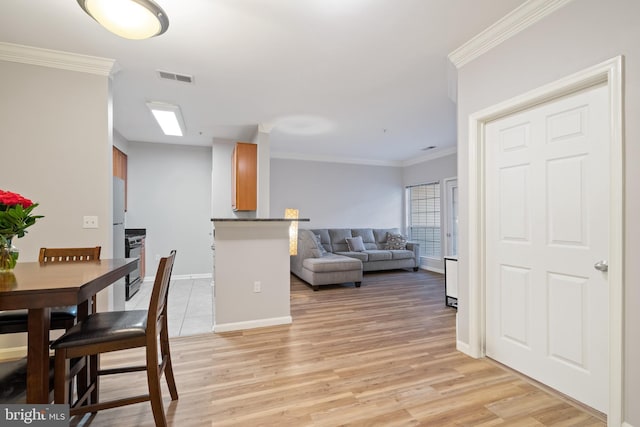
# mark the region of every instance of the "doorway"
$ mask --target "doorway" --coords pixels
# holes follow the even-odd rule
[[[487,123],[485,130],[485,187],[486,355],[606,414],[608,405],[608,353],[600,350],[608,346],[608,275],[605,265],[608,259],[609,229],[601,225],[609,223],[608,210],[601,202],[609,199],[609,134],[607,86],[600,85]]]
[[[485,356],[490,345],[488,336],[492,322],[485,303],[492,296],[487,281],[492,276],[488,271],[491,261],[487,252],[489,242],[487,226],[491,222],[486,219],[493,213],[488,207],[491,195],[488,185],[494,185],[485,164],[488,149],[487,132],[489,123],[600,85],[605,88],[607,103],[606,119],[609,127],[609,173],[605,183],[610,196],[601,202],[601,207],[608,212],[608,218],[601,226],[608,230],[607,254],[608,258],[608,286],[606,290],[608,298],[608,314],[605,324],[600,326],[608,330],[607,346],[599,352],[606,352],[609,360],[607,388],[607,416],[611,425],[620,425],[622,416],[623,387],[622,382],[623,326],[623,301],[622,297],[624,248],[623,243],[623,194],[624,171],[622,135],[622,57],[617,57],[566,78],[471,115],[469,133],[469,181],[475,185],[468,185],[468,234],[464,243],[468,246],[467,275],[469,304],[468,313],[469,347],[460,349],[475,357]],[[514,286],[509,291],[528,294],[528,281],[526,271],[515,265],[513,270],[509,270],[510,265],[506,262],[501,264],[503,273],[520,280],[520,287]],[[554,271],[546,271],[545,280],[565,279],[566,290],[579,279],[575,277],[553,276]],[[503,177],[504,182],[514,183],[517,178],[522,182],[528,180],[526,173],[512,169],[514,177]],[[504,225],[512,231],[522,228],[523,221],[515,221]],[[515,342],[523,336],[520,331],[511,331]],[[549,231],[546,225],[542,235],[548,239]],[[596,259],[589,262],[589,268],[593,268],[595,263],[602,260]],[[522,197],[519,205],[530,203]],[[563,197],[562,192],[548,197]],[[516,185],[513,189],[513,196],[517,196]],[[512,191],[507,186],[502,189],[506,192]],[[534,323],[539,317],[530,316]],[[540,198],[533,198],[536,203]]]

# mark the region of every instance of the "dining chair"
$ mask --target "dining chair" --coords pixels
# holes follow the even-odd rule
[[[39,262],[42,263],[67,262],[78,262],[95,261],[100,259],[101,247],[97,245],[96,247],[78,248],[41,248],[39,254]]]
[[[39,254],[39,263],[66,262],[82,262],[98,260],[100,259],[101,246],[85,248],[41,248]],[[28,328],[28,310],[14,310],[0,311],[0,334],[19,333],[27,332]],[[56,330],[61,329],[68,330],[74,325],[77,314],[77,306],[69,306],[65,307],[55,307],[51,309],[50,330]],[[95,299],[93,303],[95,306]]]
[[[152,291],[148,310],[120,311],[97,313],[92,314],[74,326],[51,345],[55,351],[54,374],[54,403],[59,404],[70,404],[70,416],[103,410],[146,401],[150,401],[156,426],[167,426],[162,399],[161,379],[164,372],[172,400],[178,400],[178,395],[171,361],[167,322],[167,300],[171,274],[176,254],[174,249],[169,256],[160,259]],[[89,389],[84,396],[79,396],[75,402],[68,401],[71,376],[70,371],[70,359],[139,347],[146,347],[146,361],[145,365],[99,370],[92,374]],[[102,402],[98,399],[87,403],[88,393],[99,388],[99,376],[147,371],[148,394]],[[160,356],[158,352],[158,336],[160,347]]]

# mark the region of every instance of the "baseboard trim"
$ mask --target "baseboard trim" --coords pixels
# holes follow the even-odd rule
[[[473,357],[471,353],[471,349],[469,344],[463,342],[458,340],[457,342],[456,340],[456,349],[461,352],[471,357]]]
[[[203,273],[201,274],[197,274],[177,275],[172,275],[172,280],[183,280],[202,279],[209,279],[213,278],[211,273]]]
[[[217,333],[226,332],[249,329],[272,326],[287,324],[292,324],[292,316],[283,316],[285,317],[280,317],[256,320],[230,323],[214,324],[213,331]]]
[[[213,277],[211,273],[203,273],[201,274],[195,274],[177,275],[173,275],[171,276],[171,280],[185,280],[208,279],[212,279]],[[155,280],[155,276],[146,276],[143,281],[146,282],[152,282]]]
[[[440,269],[435,267],[431,267],[424,265],[420,267],[422,268],[422,269],[434,272],[441,274],[443,274],[445,273],[443,269]]]
[[[13,360],[21,358],[26,356],[27,352],[27,346],[22,346],[18,347],[14,347],[10,348],[0,349],[0,361]]]

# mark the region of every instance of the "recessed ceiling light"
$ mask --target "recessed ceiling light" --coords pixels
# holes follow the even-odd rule
[[[76,0],[82,9],[102,26],[115,34],[124,38],[137,40],[150,38],[162,34],[167,30],[169,23],[166,13],[153,0]]]
[[[148,102],[147,105],[165,135],[174,136],[183,136],[186,132],[184,121],[181,114],[180,109],[178,106],[166,103],[158,102]]]

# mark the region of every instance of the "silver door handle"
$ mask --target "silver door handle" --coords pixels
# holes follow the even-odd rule
[[[599,271],[606,272],[608,271],[608,263],[606,260],[602,260],[602,261],[597,262],[594,266],[595,269]]]

